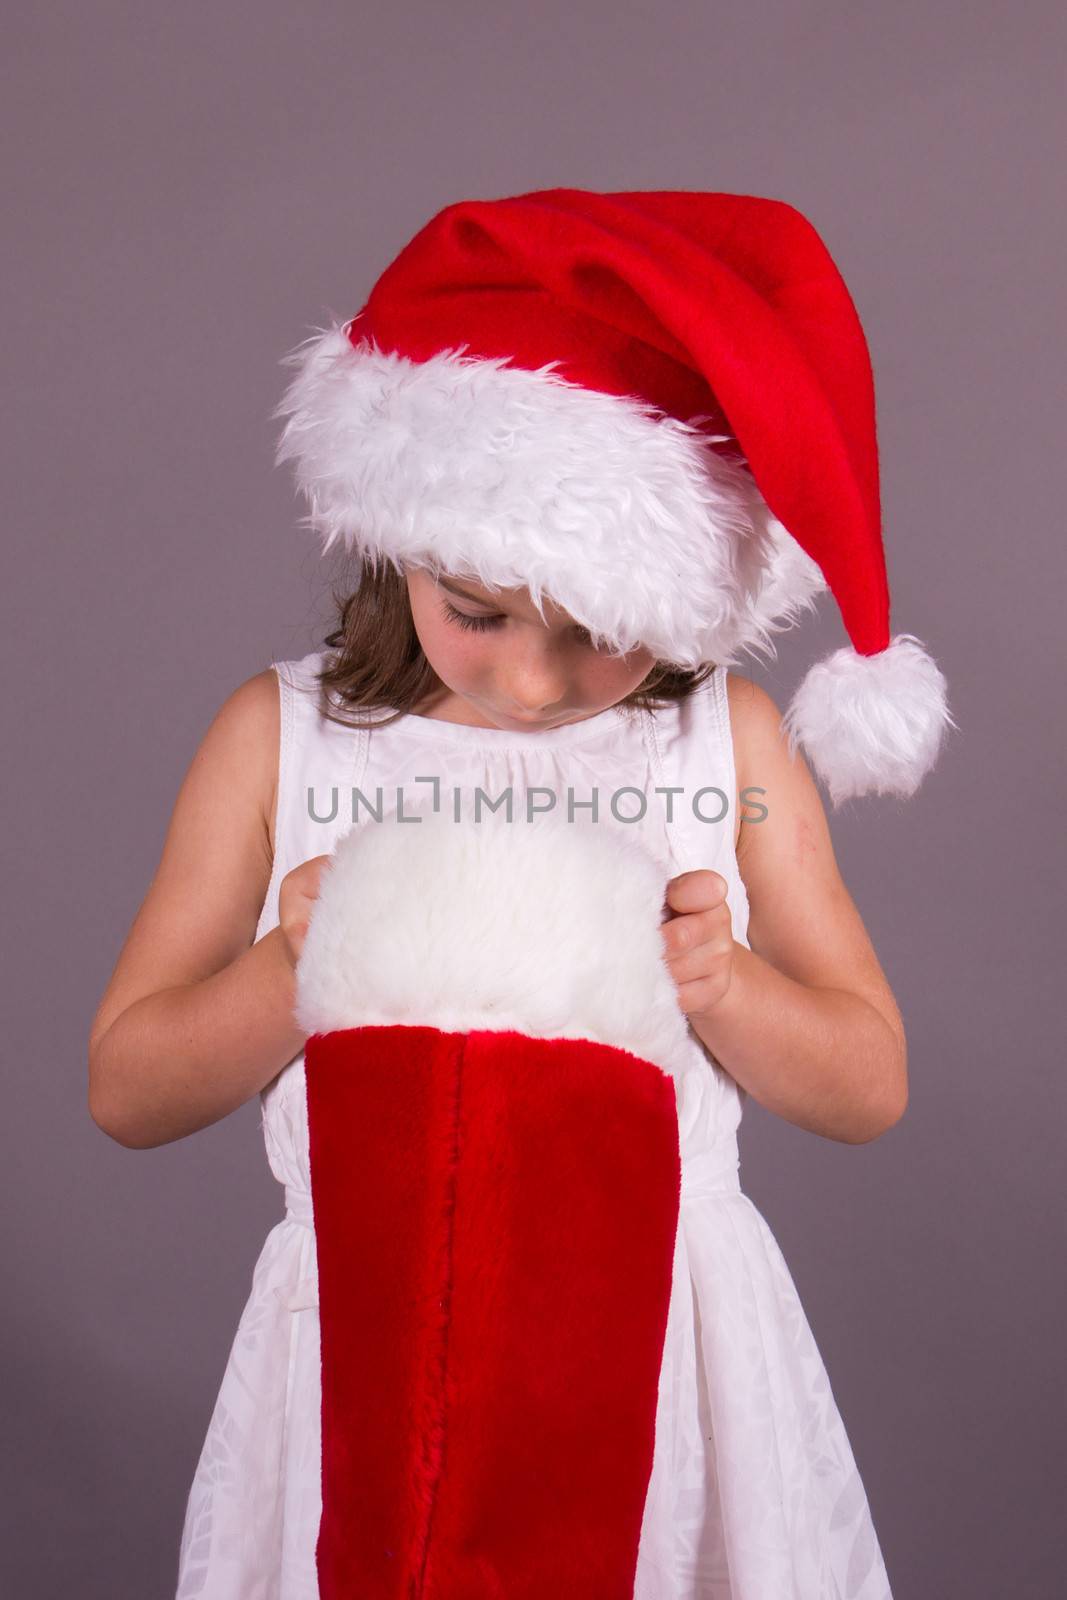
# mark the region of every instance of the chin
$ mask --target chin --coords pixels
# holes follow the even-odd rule
[[[581,710],[569,710],[569,711],[557,713],[549,717],[534,718],[505,712],[497,712],[491,713],[509,723],[534,728],[553,726],[582,718],[592,714]]]

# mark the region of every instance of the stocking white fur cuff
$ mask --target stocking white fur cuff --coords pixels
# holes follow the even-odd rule
[[[516,1030],[532,1037],[585,1039],[620,1047],[671,1072],[685,1060],[689,1035],[659,934],[667,873],[643,846],[601,823],[544,817],[510,823],[498,813],[460,823],[427,809],[417,821],[374,820],[355,827],[339,841],[322,875],[320,890],[297,969],[296,1019],[309,1035],[366,1025],[428,1025],[447,1031]]]

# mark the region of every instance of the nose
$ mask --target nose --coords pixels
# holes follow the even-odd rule
[[[550,718],[562,709],[562,702],[558,699],[552,702],[546,702],[533,697],[518,703],[512,701],[509,710],[510,714],[519,717],[526,717],[537,720]]]
[[[548,667],[527,666],[519,673],[513,675],[501,689],[501,703],[509,708],[509,714],[539,719],[549,718],[564,709],[566,704],[566,685],[560,673]]]
[[[540,625],[520,632],[511,643],[511,649],[497,676],[498,704],[508,708],[508,714],[541,720],[548,719],[566,709],[568,701],[568,686],[564,652],[550,630]]]

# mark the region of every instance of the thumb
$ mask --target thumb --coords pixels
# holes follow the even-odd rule
[[[669,880],[665,889],[664,903],[667,909],[666,915],[683,914],[709,909],[719,904],[726,898],[727,884],[722,875],[711,869],[694,869],[677,875]]]

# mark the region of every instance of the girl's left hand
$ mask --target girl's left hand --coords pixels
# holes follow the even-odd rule
[[[734,943],[726,880],[712,869],[696,869],[677,875],[666,885],[665,904],[671,914],[661,927],[667,965],[676,984],[681,1009],[688,1016],[706,1013],[724,996],[730,985],[734,963]]]

